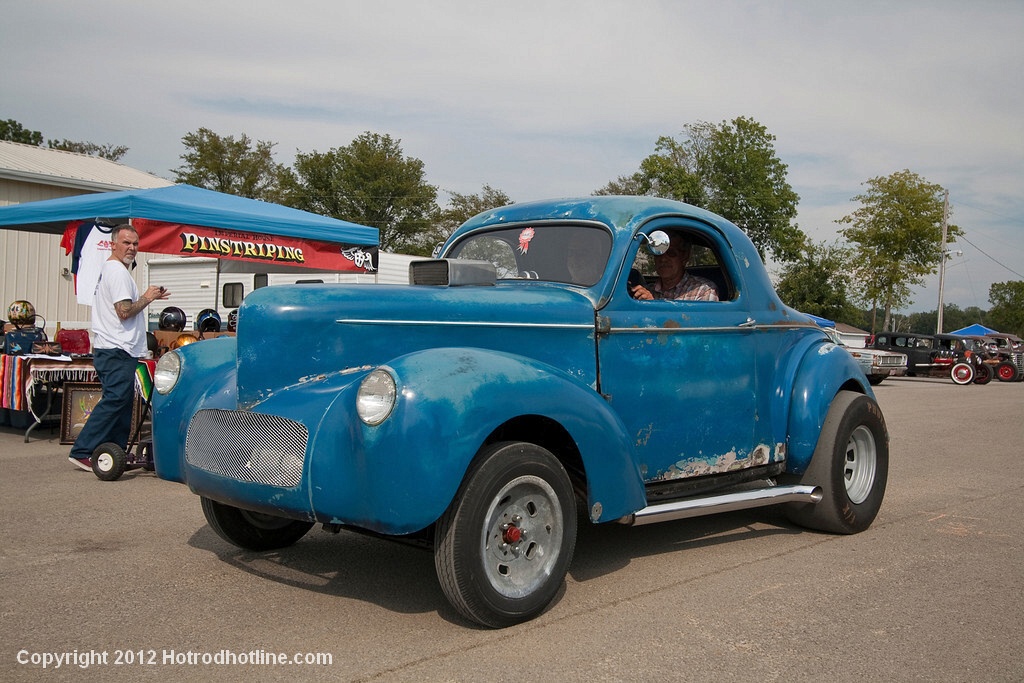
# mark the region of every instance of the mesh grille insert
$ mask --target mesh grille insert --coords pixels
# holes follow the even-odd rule
[[[242,481],[280,487],[297,487],[301,481],[308,431],[302,424],[281,417],[243,411],[201,410],[190,421],[185,444],[185,457],[189,464],[212,473]]]

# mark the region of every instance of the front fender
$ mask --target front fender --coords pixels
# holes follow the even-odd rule
[[[321,520],[355,525],[386,533],[410,533],[433,523],[447,509],[479,448],[496,429],[514,418],[530,415],[544,416],[560,424],[574,439],[581,454],[588,481],[590,508],[600,502],[595,521],[614,519],[644,507],[643,483],[621,421],[594,390],[554,367],[516,355],[473,348],[441,348],[414,352],[387,363],[398,384],[399,398],[389,419],[375,427],[365,425],[354,416],[355,386],[341,393],[317,431],[314,456],[310,473],[312,505]],[[352,452],[347,462],[327,454]]]
[[[152,426],[154,462],[157,474],[160,478],[184,483],[184,432],[195,412],[202,408],[234,409],[236,405],[236,341],[234,337],[225,336],[194,343],[169,352],[179,354],[182,362],[181,374],[177,383],[170,393],[165,395],[154,392]]]
[[[829,342],[819,340],[809,346],[800,357],[792,385],[792,393],[789,401],[788,424],[787,473],[802,474],[809,464],[815,449],[826,416],[833,399],[841,389],[854,390],[874,398],[873,392],[858,364],[846,350]]]

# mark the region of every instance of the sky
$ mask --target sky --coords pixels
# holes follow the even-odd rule
[[[437,186],[442,207],[452,192],[475,195],[487,184],[518,201],[588,195],[615,178],[633,173],[663,135],[681,138],[685,124],[753,118],[775,136],[775,148],[800,199],[797,224],[817,242],[841,242],[837,220],[854,212],[868,180],[906,169],[950,191],[950,221],[966,235],[949,248],[943,302],[987,310],[990,283],[1024,279],[1024,3],[1020,0],[961,2],[794,0],[788,2],[608,0],[495,3],[467,1],[213,0],[154,3],[135,0],[13,0],[5,3],[0,30],[0,120],[13,119],[46,137],[128,146],[122,163],[172,180],[185,149],[180,139],[204,126],[218,134],[275,143],[275,161],[291,166],[295,155],[345,146],[367,130],[399,139],[404,155],[423,160],[427,182]],[[938,304],[938,275],[915,290],[905,312],[934,310]]]

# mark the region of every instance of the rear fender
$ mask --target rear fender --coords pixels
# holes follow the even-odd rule
[[[842,348],[826,341],[817,341],[809,346],[802,355],[798,355],[799,361],[789,398],[788,424],[787,473],[802,474],[809,465],[828,411],[836,394],[843,389],[865,394],[874,398],[873,392],[857,362]]]

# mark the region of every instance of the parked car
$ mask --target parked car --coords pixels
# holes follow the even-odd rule
[[[917,376],[949,377],[956,355],[950,350],[937,345],[933,336],[913,333],[884,332],[875,335],[868,347],[872,348],[903,353],[907,354],[907,376]]]
[[[995,333],[985,336],[989,342],[990,358],[995,361],[995,375],[1001,381],[1021,381],[1024,377],[1024,341],[1012,334]]]
[[[954,364],[951,369],[951,377],[954,383],[964,385],[972,383],[979,384],[988,384],[995,374],[995,365],[985,362],[988,355],[985,341],[980,338],[946,334],[936,334],[934,338],[937,346],[950,351],[954,354]]]
[[[906,354],[870,348],[857,348],[848,346],[833,328],[822,328],[833,342],[846,350],[858,363],[871,385],[879,385],[886,377],[906,375],[907,370],[907,358]]]
[[[740,229],[714,214],[677,202],[646,197],[592,197],[522,204],[484,212],[460,226],[434,258],[410,264],[410,285],[378,285],[371,296],[364,287],[336,284],[266,287],[247,295],[238,312],[237,336],[204,341],[164,354],[156,368],[153,431],[156,472],[163,479],[185,483],[199,496],[207,522],[224,540],[246,549],[267,550],[293,545],[317,523],[331,531],[351,529],[431,547],[441,589],[459,614],[492,628],[529,620],[547,608],[562,587],[577,537],[577,512],[593,523],[642,524],[780,503],[790,518],[804,527],[842,534],[863,531],[873,522],[884,498],[889,458],[887,426],[865,376],[852,357],[802,314],[785,306],[775,293],[756,249]],[[692,241],[692,270],[714,282],[720,301],[639,300],[630,295],[632,285],[654,279],[653,263],[670,248],[673,232]]]

